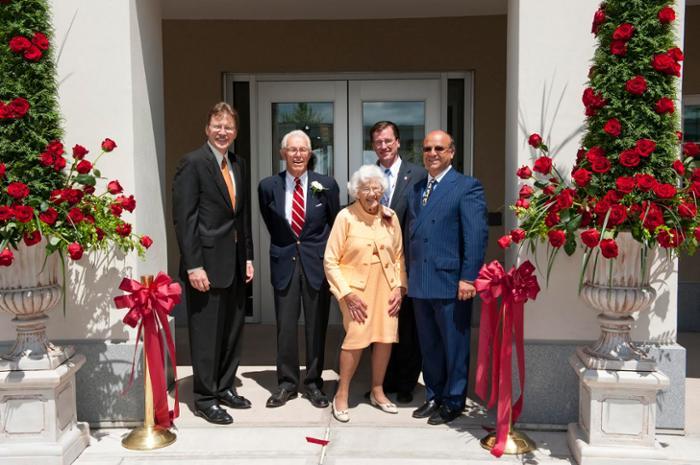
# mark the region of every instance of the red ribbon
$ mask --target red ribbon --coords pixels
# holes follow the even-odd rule
[[[181,288],[179,284],[173,282],[167,274],[160,272],[148,287],[130,278],[124,278],[118,288],[131,294],[114,297],[114,301],[117,308],[128,308],[129,310],[123,319],[125,324],[137,329],[136,350],[140,339],[143,337],[154,400],[154,420],[156,425],[166,428],[172,426],[173,419],[179,417],[179,396],[176,382],[174,408],[169,410],[167,395],[167,384],[165,379],[163,338],[160,332],[164,335],[175,379],[177,379],[176,366],[175,346],[167,319],[174,306],[180,302]],[[129,386],[133,379],[133,366]]]
[[[475,282],[475,286],[482,300],[475,392],[481,399],[488,400],[487,409],[497,405],[496,442],[490,453],[499,458],[503,453],[511,424],[515,423],[522,412],[525,377],[524,366],[524,303],[529,299],[535,300],[540,288],[534,273],[535,268],[528,260],[517,268],[513,267],[507,274],[498,261],[494,261],[482,267]],[[513,339],[515,343],[520,391],[519,397],[513,406],[512,401],[512,361]],[[489,380],[489,358],[491,367]],[[497,304],[501,297],[501,306]]]

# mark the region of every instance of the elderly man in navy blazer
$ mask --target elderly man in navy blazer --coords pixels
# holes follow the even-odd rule
[[[487,239],[486,205],[482,186],[477,179],[459,174],[450,164],[456,151],[452,137],[444,131],[431,131],[423,141],[423,157],[428,177],[415,185],[409,194],[409,278],[408,295],[413,298],[415,315],[423,361],[423,376],[426,387],[426,402],[412,413],[415,418],[428,418],[428,423],[434,425],[447,423],[458,417],[464,409],[467,390],[470,331],[471,303],[476,291],[473,283],[483,263]]]
[[[273,285],[277,327],[277,368],[278,388],[267,401],[267,407],[280,407],[290,399],[297,397],[300,385],[297,327],[303,302],[306,346],[306,373],[303,392],[313,405],[320,408],[328,407],[329,402],[322,390],[325,340],[330,302],[330,293],[323,269],[323,258],[329,233],[339,209],[339,189],[335,179],[307,170],[311,154],[310,138],[302,131],[296,130],[284,135],[281,145],[281,157],[286,163],[286,170],[262,180],[258,187],[260,211],[271,237],[270,254],[271,281]]]

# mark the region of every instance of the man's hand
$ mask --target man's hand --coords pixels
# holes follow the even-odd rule
[[[253,262],[249,260],[246,263],[246,283],[250,283],[253,280],[254,276],[254,269]]]
[[[460,280],[458,290],[458,300],[467,300],[473,298],[476,294],[476,289],[473,284],[463,280]]]
[[[210,288],[210,283],[206,271],[203,269],[197,269],[188,273],[188,278],[191,286],[195,289],[201,292],[207,292]]]
[[[351,318],[356,321],[360,323],[364,323],[367,318],[367,305],[359,296],[354,293],[350,293],[343,298],[350,313]]]
[[[388,312],[389,316],[393,317],[398,315],[400,309],[402,298],[405,292],[405,288],[400,287],[393,289],[390,295],[389,302]]]

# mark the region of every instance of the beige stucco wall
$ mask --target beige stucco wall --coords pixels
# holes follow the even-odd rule
[[[474,71],[475,98],[474,173],[485,183],[490,211],[498,210],[504,203],[504,159],[506,16],[484,16],[478,17],[387,20],[317,21],[190,21],[168,20],[163,22],[164,67],[168,216],[170,208],[170,185],[179,157],[203,142],[203,120],[210,105],[222,97],[222,73],[286,73]],[[168,217],[169,272],[177,273],[178,255],[171,224]],[[495,241],[503,233],[500,227],[491,230],[488,258],[502,258]]]

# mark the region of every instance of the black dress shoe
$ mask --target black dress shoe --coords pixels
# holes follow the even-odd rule
[[[325,408],[329,405],[329,401],[325,393],[323,393],[317,386],[312,386],[307,389],[305,393],[305,397],[308,398],[312,405],[318,408]]]
[[[439,410],[439,404],[435,400],[426,401],[426,402],[414,411],[413,410],[412,416],[415,418],[427,418],[431,416],[435,412]]]
[[[224,425],[233,423],[233,418],[223,409],[220,406],[215,404],[209,407],[203,409],[195,408],[194,414],[197,416],[202,418],[211,423],[216,424]]]
[[[228,407],[235,409],[247,409],[251,407],[251,402],[244,397],[237,394],[230,390],[227,390],[226,392],[218,397],[220,403]]]
[[[409,403],[413,401],[413,394],[409,391],[399,391],[396,396],[396,399],[398,403]]]
[[[280,388],[269,397],[266,403],[266,407],[271,408],[279,407],[285,405],[288,400],[296,398],[299,394],[295,391],[289,391],[284,388]]]
[[[437,425],[449,423],[461,415],[461,410],[455,409],[450,409],[447,405],[442,405],[439,409],[430,416],[428,420],[428,424],[433,425]]]

